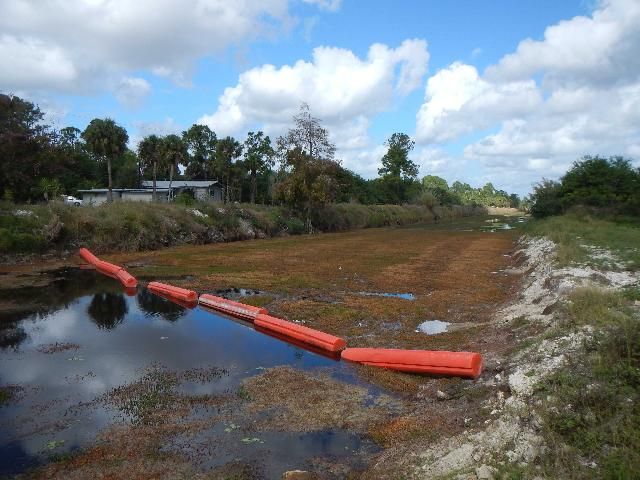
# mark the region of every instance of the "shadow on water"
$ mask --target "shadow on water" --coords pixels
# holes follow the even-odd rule
[[[157,296],[141,287],[135,296],[125,295],[115,281],[98,275],[94,272],[71,269],[57,272],[48,286],[0,291],[0,299],[16,306],[0,314],[0,386],[19,385],[23,392],[18,398],[0,405],[0,475],[17,473],[46,461],[53,454],[64,454],[91,445],[99,433],[123,417],[122,410],[96,400],[119,388],[140,381],[149,365],[160,365],[172,372],[217,370],[225,373],[180,387],[195,395],[235,395],[244,379],[259,374],[266,368],[285,365],[304,370],[322,370],[343,381],[360,384],[376,395],[380,391],[360,381],[352,366],[303,349],[259,332],[248,325],[200,308],[188,309]],[[220,447],[228,436],[221,440],[217,426],[202,434],[220,450],[209,460],[209,465],[220,465],[226,458],[240,458],[248,462],[259,462],[264,472],[280,472],[296,466],[304,466],[307,460],[327,453],[340,458],[353,457],[356,449],[373,449],[372,443],[355,434],[341,431],[315,432],[305,434],[264,432],[255,436],[268,440],[268,445],[248,449],[242,440]],[[44,348],[52,345],[70,345],[74,348]]]

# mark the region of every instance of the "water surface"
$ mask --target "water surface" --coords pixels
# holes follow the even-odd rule
[[[351,382],[360,383],[352,366],[305,350],[255,331],[251,325],[199,308],[189,310],[140,288],[133,296],[122,292],[117,283],[92,271],[67,270],[58,273],[49,286],[0,291],[0,299],[16,306],[9,312],[0,313],[0,386],[17,385],[15,398],[0,407],[0,475],[20,472],[29,467],[46,461],[52,453],[61,454],[92,444],[97,434],[122,416],[122,412],[94,401],[114,388],[139,380],[151,365],[159,365],[171,371],[217,368],[222,373],[204,382],[191,382],[186,387],[190,394],[235,394],[242,380],[270,367],[286,365],[305,370],[327,369],[334,377]],[[262,442],[244,442],[247,432],[224,432],[222,424],[201,435],[215,451],[205,466],[221,465],[230,459],[260,462],[264,472],[276,473],[303,466],[308,458],[321,456],[346,457],[361,449],[374,449],[373,445],[354,434],[342,431],[248,434],[249,439],[259,437]]]

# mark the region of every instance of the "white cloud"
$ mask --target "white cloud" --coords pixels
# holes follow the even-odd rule
[[[145,79],[137,77],[124,77],[118,84],[115,91],[115,96],[120,103],[129,108],[136,108],[140,106],[143,100],[151,91],[151,86]]]
[[[528,39],[521,42],[514,53],[504,56],[498,64],[487,69],[487,77],[493,80],[502,81],[520,80],[539,73],[543,74],[547,83],[552,84],[591,85],[599,83],[609,84],[630,81],[637,81],[640,64],[640,57],[637,53],[640,42],[640,3],[636,0],[606,0],[601,2],[599,6],[590,17],[578,16],[549,27],[545,30],[544,39],[540,41]]]
[[[331,134],[345,165],[369,176],[378,170],[372,152],[379,153],[379,148],[373,144],[368,134],[371,118],[390,107],[394,99],[406,95],[420,86],[428,64],[429,56],[425,40],[405,40],[397,49],[376,43],[370,47],[366,58],[362,59],[349,50],[329,47],[318,47],[314,49],[311,61],[300,60],[292,65],[275,66],[265,65],[242,72],[236,86],[226,88],[218,100],[217,111],[199,118],[198,122],[209,126],[220,135],[241,134],[250,128],[261,128],[274,137],[290,126],[291,117],[297,113],[301,102],[308,102],[313,114],[320,118]]]
[[[505,56],[496,64],[488,67],[482,76],[472,65],[455,63],[439,71],[427,81],[425,100],[416,117],[416,139],[423,143],[444,143],[458,140],[463,135],[482,132],[491,128],[494,132],[466,146],[463,158],[480,166],[492,181],[503,178],[511,182],[511,187],[523,192],[543,176],[554,178],[559,176],[577,159],[586,154],[612,155],[617,154],[637,155],[640,142],[640,54],[640,3],[636,0],[609,0],[601,2],[590,17],[579,16],[546,28],[543,41],[525,40],[519,44],[515,52]]]
[[[382,44],[374,44],[370,48],[366,59],[360,59],[350,50],[328,47],[314,48],[312,61],[300,60],[294,64],[281,66],[265,65],[248,70],[241,74],[237,85],[226,89],[218,101],[217,110],[212,114],[203,116],[199,121],[224,134],[235,133],[253,124],[265,125],[277,130],[282,122],[288,122],[297,111],[301,102],[308,102],[313,113],[329,125],[345,125],[360,117],[367,118],[389,107],[394,97],[404,95],[418,87],[426,70],[429,56],[426,43],[422,40],[405,40],[400,47],[394,49]]]
[[[315,5],[322,10],[325,10],[333,12],[337,11],[341,8],[342,0],[303,0],[305,3]]]
[[[262,37],[270,37],[279,31],[290,27],[293,21],[288,12],[288,0],[198,0],[187,6],[179,0],[112,0],[106,1],[84,0],[55,0],[44,2],[33,0],[0,0],[0,32],[0,61],[4,67],[0,71],[0,87],[4,90],[26,89],[47,91],[82,92],[105,88],[131,72],[144,70],[168,77],[182,84],[188,83],[193,65],[198,58],[222,52],[231,45],[236,45]]]
[[[72,61],[61,48],[31,37],[20,39],[14,36],[5,34],[0,37],[0,61],[4,67],[0,71],[0,83],[5,91],[39,88],[43,83],[55,89],[65,90],[67,86],[74,83],[78,77],[78,72]]]
[[[455,63],[447,68],[439,71],[427,81],[425,100],[417,115],[416,139],[421,143],[442,142],[454,139],[464,134],[489,127],[505,118],[510,118],[525,114],[538,106],[543,100],[533,80],[529,80],[502,84],[493,84],[481,79],[475,67],[460,63]]]

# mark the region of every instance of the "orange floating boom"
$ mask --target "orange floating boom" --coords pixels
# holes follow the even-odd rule
[[[79,251],[79,255],[89,264],[101,273],[116,279],[120,281],[126,288],[135,288],[137,285],[137,280],[122,267],[101,260],[94,255],[86,248],[81,248]]]
[[[290,336],[283,335],[271,330],[254,325],[255,331],[296,347],[313,353],[338,362],[340,359],[340,352],[326,350],[296,339]]]
[[[331,352],[338,352],[342,350],[346,347],[346,343],[344,339],[316,330],[264,314],[257,314],[254,324],[258,327],[275,332],[286,337],[289,337]]]
[[[187,304],[197,302],[198,296],[196,292],[191,290],[186,289],[159,282],[150,282],[147,287],[151,291],[166,297],[172,297],[181,301]]]
[[[479,353],[467,352],[434,351],[420,350],[381,349],[371,348],[347,348],[341,354],[341,358],[345,360],[362,363],[368,365],[406,372],[454,376],[476,379],[482,372],[482,358]]]
[[[79,250],[79,254],[81,258],[91,265],[95,265],[99,260],[96,256],[91,253],[88,249],[84,248],[80,248]]]
[[[181,299],[166,293],[160,290],[156,290],[152,292],[161,297],[165,298],[173,303],[188,309],[193,309],[198,305],[198,301],[185,301]]]
[[[265,308],[248,305],[208,294],[201,294],[198,300],[200,304],[225,313],[234,316],[251,321],[254,321],[257,315],[269,313]]]

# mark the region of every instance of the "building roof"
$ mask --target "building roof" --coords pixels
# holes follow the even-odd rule
[[[214,185],[220,183],[216,180],[193,181],[185,180],[174,180],[172,183],[172,188],[190,187],[197,188],[208,188]],[[156,181],[157,188],[168,188],[170,182],[165,180],[160,181]],[[153,180],[144,180],[141,185],[146,188],[153,188]]]
[[[152,193],[152,189],[146,189],[148,188],[138,189],[115,188],[111,190],[115,192],[128,193]],[[83,189],[77,191],[83,193],[107,193],[109,189],[103,188],[97,189]],[[156,188],[156,192],[168,192],[168,188]]]

